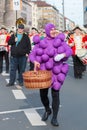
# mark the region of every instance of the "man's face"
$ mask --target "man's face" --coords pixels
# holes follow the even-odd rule
[[[76,29],[75,32],[76,34],[80,34],[82,32],[78,29]]]
[[[34,29],[33,28],[31,32],[33,35],[38,33],[37,32],[35,29]]]
[[[18,28],[18,33],[22,34],[24,31],[24,29],[20,28]]]
[[[5,29],[1,29],[1,33],[4,34],[5,34],[6,30]]]
[[[56,33],[57,33],[55,28],[52,28],[50,32],[50,36],[54,38],[55,36],[56,38]]]

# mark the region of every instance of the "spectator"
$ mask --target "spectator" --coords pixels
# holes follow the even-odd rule
[[[19,74],[18,81],[20,86],[23,86],[23,79],[22,74],[25,70],[26,67],[27,57],[31,49],[31,45],[30,40],[28,36],[29,35],[24,34],[24,26],[23,24],[19,24],[18,27],[17,33],[16,36],[13,34],[10,39],[8,43],[10,46],[11,44],[11,52],[10,67],[10,79],[8,85],[7,83],[7,87],[14,85],[14,83],[16,79],[16,69],[17,71],[19,66]]]
[[[6,69],[6,73],[9,73],[9,50],[8,41],[10,37],[10,35],[8,35],[5,27],[3,26],[1,27],[0,40],[0,73],[4,72],[3,71],[3,58],[5,58]]]

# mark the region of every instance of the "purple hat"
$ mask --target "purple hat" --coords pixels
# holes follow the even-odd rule
[[[51,37],[50,34],[51,29],[56,27],[55,26],[55,25],[51,23],[47,23],[49,24],[46,24],[45,29],[46,35],[49,37]]]

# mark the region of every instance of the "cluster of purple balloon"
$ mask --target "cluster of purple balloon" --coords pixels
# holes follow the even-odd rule
[[[35,60],[39,62],[40,64],[40,69],[43,70],[51,70],[52,72],[52,88],[56,90],[59,90],[64,81],[69,68],[68,64],[66,63],[65,62],[71,54],[70,49],[66,42],[64,41],[65,37],[65,35],[61,33],[54,39],[53,39],[49,42],[50,41],[45,38],[42,40],[40,40],[40,37],[38,35],[34,36],[33,40],[36,45],[35,46],[34,54],[35,56]],[[60,61],[58,62],[54,60],[54,57],[58,54],[62,54],[60,53],[64,53],[66,54],[66,58],[64,58]]]

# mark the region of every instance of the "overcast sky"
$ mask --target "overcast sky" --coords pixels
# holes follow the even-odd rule
[[[64,0],[64,11],[65,9],[64,13],[65,11],[65,16],[72,20],[73,21],[78,25],[81,25],[82,27],[83,23],[83,0]],[[58,8],[61,14],[62,12],[62,6],[63,8],[62,4],[62,0],[46,0],[44,1],[48,2],[53,5],[56,6],[57,10]]]

